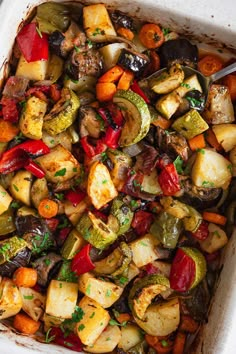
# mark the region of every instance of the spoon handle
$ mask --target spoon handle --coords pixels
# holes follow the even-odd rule
[[[231,73],[235,71],[236,71],[236,62],[226,67],[221,70],[210,76],[210,81],[213,82],[214,82]]]

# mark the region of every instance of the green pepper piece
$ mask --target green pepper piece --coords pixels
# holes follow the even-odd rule
[[[11,209],[6,210],[4,213],[0,215],[0,236],[5,235],[6,235],[12,232],[16,229],[13,216],[13,213]]]
[[[151,234],[158,238],[160,242],[162,242],[163,245],[168,248],[175,248],[177,244],[179,236],[182,230],[182,223],[181,219],[177,218],[172,215],[167,213],[168,212],[161,212],[157,217],[154,222],[151,226],[150,231]]]
[[[70,16],[68,7],[62,4],[57,3],[53,2],[48,2],[46,3],[40,4],[37,8],[36,20],[38,24],[39,28],[40,31],[49,34],[57,30],[64,32],[66,31],[70,24]]]

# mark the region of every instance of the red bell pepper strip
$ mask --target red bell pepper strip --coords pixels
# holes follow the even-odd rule
[[[16,38],[17,43],[20,49],[20,50],[27,62],[32,62],[40,60],[48,60],[49,48],[47,35],[44,33],[41,34],[37,28],[37,24],[34,22],[28,24],[24,26],[18,34]]]
[[[182,249],[178,249],[175,256],[171,266],[170,277],[170,285],[173,290],[177,291],[184,292],[189,290],[195,278],[196,270],[196,268],[194,260],[185,253]]]
[[[195,238],[199,240],[205,240],[208,236],[209,235],[208,224],[207,222],[203,220],[200,225],[198,229],[196,230],[198,231],[192,232],[191,231],[191,235]]]
[[[59,223],[59,220],[56,218],[51,218],[49,219],[45,219],[45,221],[48,227],[51,232],[55,232]]]
[[[45,176],[45,173],[40,166],[30,159],[29,159],[24,166],[25,169],[30,172],[36,177],[41,179],[42,178]]]
[[[16,99],[3,96],[1,100],[2,108],[2,112],[3,118],[5,121],[9,121],[13,123],[17,122],[19,118],[19,110],[17,106],[17,102],[18,102]]]
[[[68,333],[65,334],[60,327],[52,327],[49,333],[50,338],[52,339],[51,341],[59,345],[69,349],[76,352],[81,352],[83,349],[83,345],[78,336],[72,332],[68,334]]]
[[[179,182],[178,174],[175,167],[173,163],[168,163],[170,164],[165,165],[160,173],[158,177],[158,181],[162,190],[164,195],[167,196],[172,196],[176,194],[181,188]]]
[[[148,233],[149,230],[151,225],[154,220],[154,218],[152,214],[148,212],[141,210],[137,211],[136,211],[131,225],[135,230],[136,233],[140,236],[145,234]]]
[[[66,191],[65,198],[68,200],[72,203],[75,208],[84,198],[85,198],[86,194],[78,189],[74,190],[71,190],[67,192]]]
[[[132,91],[136,93],[143,98],[146,103],[149,104],[150,104],[150,100],[149,99],[140,87],[137,82],[138,81],[134,81],[131,86],[132,87],[130,87]]]
[[[96,145],[91,145],[88,140],[88,136],[86,136],[82,138],[81,137],[80,142],[82,147],[86,155],[90,158],[91,158],[105,151],[107,147],[100,138],[100,140],[97,140]]]
[[[158,268],[151,263],[149,263],[145,265],[145,270],[146,274],[150,275],[151,274],[157,274],[158,272]]]
[[[50,150],[46,144],[41,140],[29,140],[17,145],[5,152],[3,154],[0,159],[0,173],[6,174],[17,170],[24,167],[27,163],[29,159],[29,156],[33,157],[37,157],[41,155],[47,154]]]
[[[122,129],[121,127],[114,129],[110,126],[109,126],[106,131],[105,137],[103,139],[104,143],[110,148],[112,149],[116,149],[119,145],[118,143],[119,141]]]
[[[78,275],[80,275],[90,271],[94,269],[96,267],[95,266],[91,260],[90,256],[91,244],[87,244],[79,251],[72,260],[71,266],[71,270],[77,274]]]

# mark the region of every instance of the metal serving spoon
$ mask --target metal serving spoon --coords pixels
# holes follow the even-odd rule
[[[205,97],[205,104],[207,99],[209,90],[211,85],[216,81],[233,72],[236,71],[236,62],[232,64],[215,73],[210,76],[206,77],[199,71],[187,66],[182,65],[182,69],[183,69],[185,74],[185,78],[186,78],[192,75],[196,74],[198,77],[199,82],[202,88],[203,93]],[[163,72],[167,70],[167,68],[163,68],[163,69],[157,71],[152,74],[148,77],[142,80],[141,79],[141,83],[148,82],[150,78],[151,79],[159,77]]]

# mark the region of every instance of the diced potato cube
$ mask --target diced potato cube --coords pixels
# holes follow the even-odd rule
[[[207,238],[204,240],[199,242],[202,250],[210,254],[215,252],[223,247],[227,244],[228,240],[228,239],[225,232],[219,226],[212,223],[209,223],[208,230],[209,230],[209,234]]]
[[[86,296],[84,296],[79,303],[79,307],[83,310],[84,314],[83,317],[77,325],[77,333],[82,343],[89,346],[92,346],[107,326],[109,322],[110,318],[109,312],[107,311],[99,304],[94,300]]]
[[[87,273],[85,273],[79,277],[79,290],[86,295],[91,298],[97,301],[103,308],[107,308],[111,306],[112,304],[118,300],[121,295],[123,291],[123,288],[111,282],[105,281],[98,279],[94,278],[91,274]]]
[[[46,174],[46,179],[50,182],[54,183],[63,182],[68,180],[74,177],[79,175],[80,170],[80,166],[78,162],[72,154],[65,148],[59,144],[52,149],[48,154],[38,157],[36,160],[39,164]]]
[[[117,62],[122,48],[127,48],[127,44],[125,43],[112,43],[107,45],[106,45],[99,49],[99,50],[103,57],[104,66],[104,70],[106,71],[116,65]]]
[[[21,309],[22,307],[22,298],[20,293],[18,289],[11,279],[5,278],[3,278],[0,282],[0,295],[1,293],[0,302],[0,320],[16,315]]]
[[[217,140],[222,146],[227,153],[229,151],[236,146],[236,124],[220,124],[218,125],[213,125],[212,127],[213,131],[216,136]]]
[[[109,35],[116,36],[116,32],[110,19],[109,14],[104,4],[92,4],[94,5],[85,6],[83,9],[83,24],[88,38],[94,41],[101,41],[105,39],[105,36]]]
[[[32,205],[31,204],[31,195],[30,195],[32,184],[33,177],[31,173],[29,171],[23,170],[19,170],[12,179],[10,183],[10,187],[9,187],[11,194],[14,198],[15,199],[20,201],[24,204],[28,206]]]
[[[45,296],[31,288],[20,287],[19,290],[21,294],[23,303],[22,309],[34,320],[37,321],[41,318],[44,312],[45,302]]]
[[[19,60],[16,72],[16,76],[22,76],[31,80],[37,81],[44,80],[46,76],[48,61],[46,60],[42,60],[31,62],[27,62],[23,56],[24,55],[22,55]]]
[[[78,292],[78,284],[74,283],[67,282],[55,280],[51,280],[50,284],[47,291],[46,304],[46,313],[53,316],[59,317],[66,319],[71,318],[74,312],[77,300]]]
[[[4,213],[9,207],[12,200],[12,198],[4,188],[0,185],[0,215]]]
[[[133,256],[133,261],[134,263],[138,268],[143,266],[153,261],[158,258],[157,253],[155,249],[159,242],[154,236],[150,234],[147,234],[136,240],[131,242],[129,245],[131,248]]]
[[[121,336],[120,340],[118,344],[118,348],[122,348],[125,352],[139,343],[142,339],[142,335],[141,330],[137,325],[128,323],[126,326],[122,327],[121,328]]]
[[[202,149],[198,153],[192,169],[192,179],[194,183],[197,187],[217,188],[221,188],[225,189],[228,187],[232,177],[231,170],[230,166],[232,166],[229,161],[220,154],[212,150],[208,149]]]
[[[92,346],[88,346],[84,348],[85,351],[91,353],[100,353],[102,354],[107,353],[111,353],[115,348],[119,342],[121,336],[121,332],[118,326],[112,326],[108,325],[105,330],[101,334]]]

